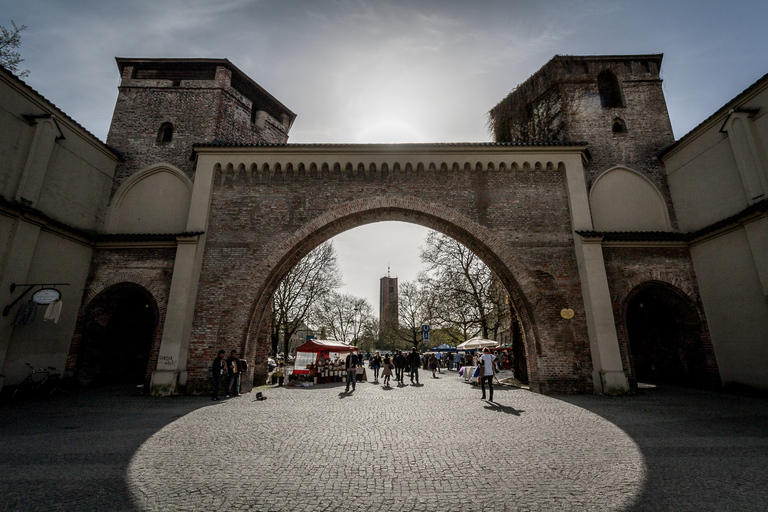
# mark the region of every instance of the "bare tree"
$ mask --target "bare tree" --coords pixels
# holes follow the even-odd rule
[[[479,334],[485,338],[495,337],[500,321],[505,302],[503,288],[489,268],[469,249],[457,241],[440,233],[431,231],[426,238],[425,246],[421,248],[421,258],[428,270],[420,275],[420,281],[429,294],[433,295],[433,316],[440,325],[450,328],[450,332],[459,332],[464,339],[454,341],[462,341]]]
[[[338,266],[335,249],[332,242],[328,241],[314,249],[297,264],[281,282],[273,296],[272,351],[276,354],[279,341],[282,339],[284,350],[286,354],[290,351],[290,340],[295,333],[306,326],[309,319],[309,314],[314,305],[321,301],[336,289],[342,285],[341,273]]]
[[[363,333],[371,331],[375,323],[375,319],[372,313],[372,308],[366,299],[356,297],[352,295],[334,292],[328,295],[313,308],[313,321],[320,330],[326,332],[330,338],[355,345],[359,345]]]
[[[24,78],[29,76],[29,70],[20,70],[18,66],[24,61],[18,51],[14,50],[21,45],[21,32],[27,29],[26,25],[17,26],[13,20],[11,22],[13,29],[8,29],[0,25],[0,64],[12,73],[16,75],[20,78]]]

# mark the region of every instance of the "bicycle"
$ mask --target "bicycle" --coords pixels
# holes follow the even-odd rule
[[[30,363],[25,363],[29,369],[29,375],[16,387],[11,396],[12,399],[17,399],[25,397],[37,397],[39,398],[51,396],[57,392],[62,384],[62,378],[60,374],[56,373],[50,373],[56,368],[50,366],[46,368],[35,368]],[[41,374],[45,376],[40,378]]]

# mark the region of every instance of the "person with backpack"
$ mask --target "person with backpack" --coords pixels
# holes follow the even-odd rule
[[[390,381],[392,374],[392,369],[395,367],[391,360],[390,361],[389,355],[385,355],[383,362],[382,371],[382,375],[385,387],[390,387]]]
[[[412,385],[414,382],[414,377],[417,385],[419,384],[419,377],[418,370],[420,366],[420,357],[418,352],[416,348],[414,347],[407,357],[407,362],[410,367],[410,378]]]
[[[407,360],[400,350],[397,350],[396,354],[394,358],[394,363],[396,375],[396,379],[398,383],[403,384],[404,376],[404,371],[407,364]]]
[[[379,352],[377,350],[371,360],[370,358],[369,366],[374,372],[374,383],[378,384],[379,370],[382,364],[382,359]],[[391,371],[390,374],[391,376]]]
[[[240,390],[241,384],[240,360],[236,350],[232,350],[229,357],[226,361],[228,378],[226,398],[230,398],[230,396],[241,396]]]
[[[214,360],[212,366],[212,374],[214,382],[212,398],[213,401],[217,401],[219,400],[218,396],[220,387],[224,372],[226,368],[226,363],[224,360],[225,350],[220,350],[217,356]]]
[[[357,367],[360,363],[359,361],[359,357],[356,353],[350,352],[346,358],[345,364],[347,373],[346,388],[345,392],[349,393],[350,389],[350,383],[351,381],[353,391],[355,390],[356,382]]]

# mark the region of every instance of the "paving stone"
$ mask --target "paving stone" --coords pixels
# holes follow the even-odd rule
[[[152,398],[128,395],[119,390],[92,391],[45,401],[0,404],[0,510],[124,510],[128,511],[225,510],[289,511],[396,511],[701,510],[764,510],[768,497],[768,400],[670,388],[648,389],[633,397],[545,396],[510,387],[496,388],[494,404],[480,399],[480,391],[451,372],[421,385],[389,388],[361,382],[354,393],[344,394],[344,384],[299,388],[267,388],[267,401],[256,401],[254,393],[216,403],[202,397]]]

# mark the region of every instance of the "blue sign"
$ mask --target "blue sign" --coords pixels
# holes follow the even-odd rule
[[[422,330],[423,332],[428,333],[430,329],[430,326],[428,325],[422,325]]]
[[[429,331],[424,331],[423,334],[423,340],[428,340],[429,338]]]

